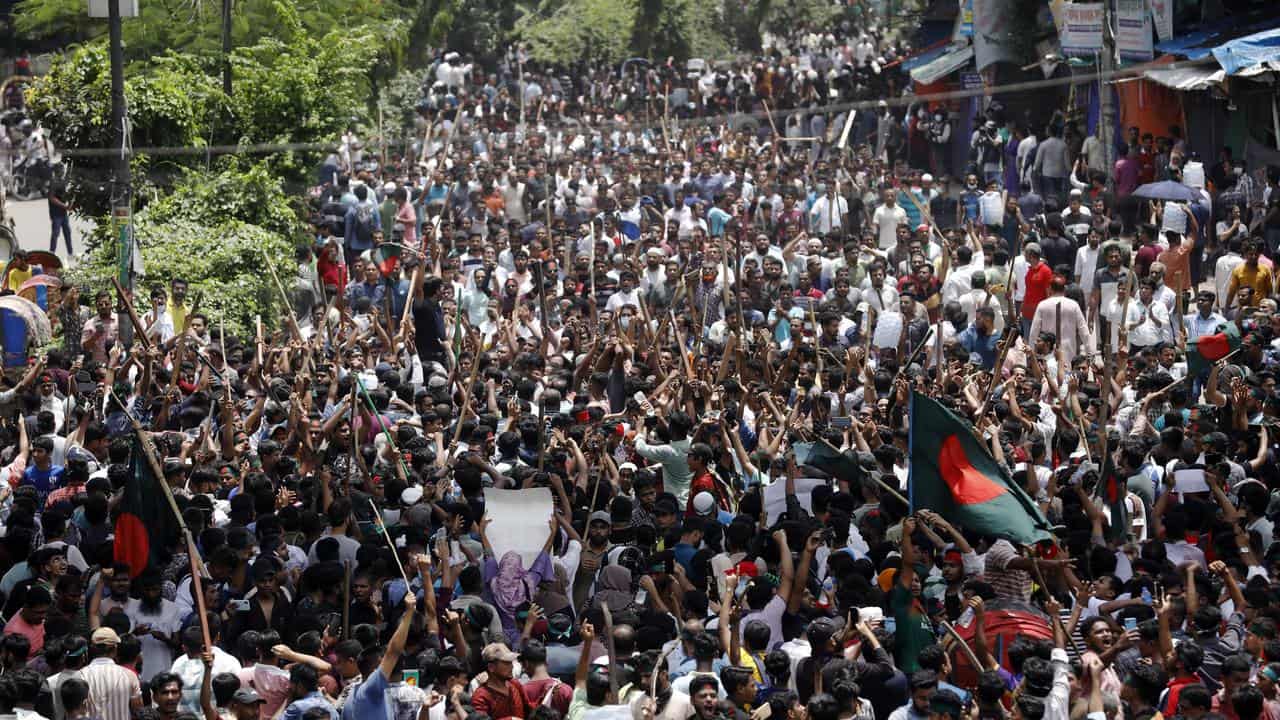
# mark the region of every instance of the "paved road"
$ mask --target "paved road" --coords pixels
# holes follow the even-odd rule
[[[14,218],[19,248],[27,250],[48,250],[51,226],[49,219],[47,202],[41,199],[21,202],[10,200],[6,203],[6,211]],[[71,223],[73,248],[77,254],[84,251],[84,237],[94,229],[94,222],[73,214]],[[69,259],[64,241],[60,237],[57,255],[65,262]],[[0,263],[7,262],[7,249],[0,249]]]

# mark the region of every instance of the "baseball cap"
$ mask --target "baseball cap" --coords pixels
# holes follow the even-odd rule
[[[820,617],[811,622],[806,632],[811,648],[819,648],[823,647],[844,628],[844,620],[837,617]]]
[[[483,648],[482,655],[482,659],[485,663],[501,661],[508,662],[514,662],[518,657],[517,653],[513,652],[504,643],[490,643]]]
[[[265,701],[256,691],[250,688],[241,688],[234,693],[232,700],[237,703],[246,704],[264,703]]]
[[[119,644],[119,637],[115,631],[108,627],[100,627],[91,634],[91,644],[98,645],[114,646]]]
[[[713,513],[715,509],[715,501],[713,496],[709,492],[703,491],[694,495],[692,502],[694,511],[700,515],[709,515]]]
[[[593,512],[589,517],[589,523],[600,522],[612,525],[612,519],[609,513],[601,510]]]

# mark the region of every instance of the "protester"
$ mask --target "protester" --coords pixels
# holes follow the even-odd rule
[[[106,277],[62,299],[57,343],[0,391],[0,514],[5,630],[0,646],[0,712],[68,718],[426,718],[430,720],[757,717],[827,720],[1201,716],[1274,720],[1280,655],[1274,535],[1280,327],[1268,221],[1240,204],[1202,222],[1208,204],[1149,203],[1131,195],[1139,182],[1182,172],[1186,148],[1162,154],[1140,133],[1110,169],[1098,138],[1081,139],[1059,116],[1012,124],[997,107],[976,118],[967,165],[949,172],[947,138],[967,132],[941,106],[904,108],[897,48],[878,37],[814,34],[774,40],[829,71],[791,72],[784,58],[692,78],[659,63],[621,79],[601,73],[587,93],[534,66],[488,78],[454,52],[439,59],[413,150],[372,168],[352,130],[314,193],[314,234],[262,334],[222,332],[177,278],[145,278],[132,302],[148,299],[127,348]],[[807,97],[876,103],[846,124]],[[736,108],[764,123],[718,130],[703,119]],[[1215,257],[1197,237],[1212,226],[1222,249]]]

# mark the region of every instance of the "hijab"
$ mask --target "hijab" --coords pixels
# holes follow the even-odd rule
[[[514,551],[507,551],[499,562],[497,572],[490,582],[490,589],[495,603],[500,608],[513,614],[520,604],[533,598],[533,589],[527,571],[524,569],[520,555]]]
[[[629,569],[620,565],[608,565],[601,570],[597,582],[596,592],[591,602],[592,609],[599,609],[606,604],[612,613],[616,613],[632,605],[634,601],[634,596],[631,589],[631,573]]]

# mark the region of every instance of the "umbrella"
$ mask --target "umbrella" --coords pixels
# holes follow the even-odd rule
[[[1183,183],[1168,180],[1160,182],[1145,184],[1138,187],[1132,194],[1137,197],[1153,200],[1163,200],[1179,202],[1194,202],[1200,199],[1197,192]]]
[[[46,274],[41,274],[32,277],[22,284],[19,289],[19,293],[26,290],[40,286],[46,286],[56,288],[62,287],[62,280],[55,276]]]
[[[50,322],[46,314],[36,303],[16,295],[0,296],[0,309],[9,309],[26,322],[28,333],[36,345],[42,345],[51,342],[53,333]]]

